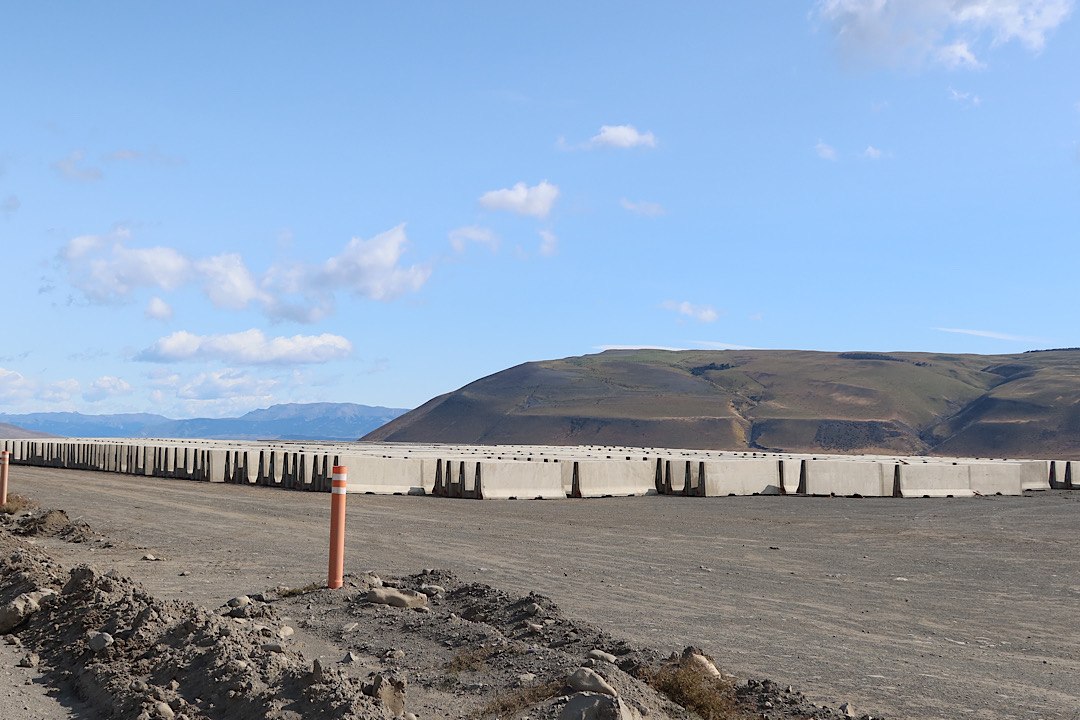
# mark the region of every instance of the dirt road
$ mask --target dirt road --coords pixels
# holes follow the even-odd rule
[[[821,703],[853,702],[860,711],[911,718],[1080,718],[1080,492],[1048,491],[1028,497],[920,500],[770,497],[706,498],[653,497],[594,500],[477,502],[418,497],[348,496],[346,570],[404,574],[435,566],[514,592],[541,591],[573,614],[634,641],[673,650],[692,643],[703,647],[731,670],[793,684]],[[100,561],[140,580],[155,594],[217,605],[243,589],[326,581],[329,495],[83,472],[13,467],[10,490],[66,511],[118,544],[109,550],[44,540],[63,562],[87,561],[87,553],[109,554]],[[141,561],[146,552],[165,558],[163,562]]]

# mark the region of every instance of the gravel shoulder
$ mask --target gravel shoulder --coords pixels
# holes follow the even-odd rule
[[[520,597],[538,591],[569,616],[601,627],[613,637],[666,653],[697,645],[740,677],[767,677],[794,686],[820,705],[847,703],[875,715],[928,718],[1076,718],[1080,700],[1080,638],[1075,617],[1080,594],[1080,559],[1075,552],[1080,493],[1052,490],[1027,497],[919,500],[764,497],[734,498],[635,498],[598,500],[475,502],[419,497],[349,496],[345,569],[355,575],[410,576],[425,568],[446,568],[461,583],[481,582]],[[116,568],[156,597],[218,607],[237,594],[282,585],[297,587],[325,581],[329,495],[21,467],[12,469],[11,489],[48,507],[66,508],[72,522],[88,526],[83,543],[52,536],[33,540],[66,566],[84,563]],[[326,647],[341,650],[338,638]]]

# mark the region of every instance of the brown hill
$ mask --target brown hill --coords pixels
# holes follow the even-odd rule
[[[620,351],[523,364],[476,381],[456,391],[435,398],[365,436],[363,440],[499,444],[595,444],[661,447],[959,455],[966,456],[1080,458],[1080,348],[993,356],[920,353],[817,352],[768,350],[682,351]]]
[[[0,422],[0,437],[7,439],[40,439],[56,438],[60,436],[47,433],[27,429],[7,423]]]

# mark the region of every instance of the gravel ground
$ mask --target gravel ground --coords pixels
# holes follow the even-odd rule
[[[1080,718],[1080,558],[1075,551],[1080,527],[1080,492],[1048,491],[1027,497],[920,500],[764,497],[706,499],[658,497],[595,500],[476,502],[419,497],[349,496],[345,569],[403,576],[431,567],[450,569],[462,583],[481,582],[520,596],[539,591],[557,604],[565,616],[583,619],[638,645],[670,652],[697,645],[739,677],[766,677],[792,685],[823,706],[851,702],[861,713],[918,718]],[[84,537],[40,537],[33,540],[66,566],[85,562],[119,569],[161,599],[181,599],[216,608],[237,594],[283,584],[295,587],[325,581],[329,495],[13,466],[10,489],[49,507],[66,508],[72,522],[89,524]],[[141,560],[149,552],[162,561]]]

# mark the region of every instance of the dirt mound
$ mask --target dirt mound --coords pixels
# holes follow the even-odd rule
[[[37,605],[15,628],[21,643],[35,649],[58,683],[73,686],[77,693],[109,717],[210,719],[215,718],[384,718],[382,710],[360,687],[341,678],[317,672],[280,637],[273,607],[252,600],[239,612],[232,606],[215,613],[189,603],[157,600],[115,571],[103,574],[85,565],[65,574],[42,553],[20,547],[0,563],[1,599],[6,606],[27,594],[43,594]]]
[[[691,720],[816,718],[834,720],[856,715],[810,704],[802,694],[764,680],[738,679],[694,648],[667,656],[613,637],[597,626],[566,617],[550,598],[534,593],[517,597],[480,583],[463,583],[447,570],[429,570],[401,578],[349,574],[343,589],[331,591],[315,584],[297,591],[282,587],[237,597],[214,610],[179,600],[161,601],[115,570],[104,573],[84,564],[65,571],[41,549],[0,528],[0,632],[39,655],[51,685],[68,688],[108,717],[175,720],[342,718],[373,720],[427,720],[445,716],[512,720]],[[61,510],[21,518],[19,533],[61,535],[71,524]]]
[[[89,541],[98,537],[86,523],[73,523],[68,516],[65,511],[57,509],[47,509],[34,512],[22,519],[20,526],[16,532],[21,535],[26,536],[58,537],[68,542],[80,543]]]

